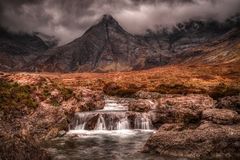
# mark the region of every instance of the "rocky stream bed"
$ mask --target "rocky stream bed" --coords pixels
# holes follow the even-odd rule
[[[0,160],[26,160],[24,159],[41,160],[51,159],[60,160],[77,159],[81,160],[94,159],[114,159],[118,160],[127,159],[147,159],[151,160],[166,159],[240,159],[240,117],[239,113],[240,97],[236,96],[220,98],[217,102],[207,95],[197,94],[180,95],[166,94],[162,94],[140,91],[130,98],[121,98],[105,96],[102,92],[98,92],[85,89],[74,89],[74,96],[67,99],[62,98],[61,103],[58,107],[49,104],[47,100],[42,100],[39,106],[29,112],[23,112],[24,109],[14,110],[7,114],[1,111],[0,118]],[[59,94],[55,89],[51,89],[50,96],[59,98]],[[42,98],[36,94],[36,98]]]

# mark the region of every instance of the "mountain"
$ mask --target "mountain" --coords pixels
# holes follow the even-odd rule
[[[78,71],[94,71],[99,72],[118,71],[122,71],[138,69],[142,69],[148,66],[152,66],[151,61],[147,62],[147,58],[148,59],[155,57],[162,57],[162,60],[153,63],[157,63],[159,65],[164,63],[164,60],[168,58],[161,54],[156,52],[150,48],[148,44],[141,38],[136,37],[125,31],[113,17],[109,15],[104,15],[102,19],[98,23],[87,30],[85,34],[81,37],[66,45],[56,48],[52,49],[47,52],[42,56],[38,57],[36,68],[36,70],[51,71],[61,71],[65,72]]]
[[[181,23],[176,26],[170,31],[164,28],[157,32],[148,31],[148,33],[144,37],[145,40],[159,52],[163,52],[166,54],[171,55],[171,59],[169,60],[169,64],[183,63],[185,64],[198,63],[209,64],[224,63],[238,61],[239,57],[239,49],[240,37],[239,33],[240,29],[240,16],[235,16],[222,23],[210,20],[206,21],[201,21],[191,20],[187,22]]]
[[[89,71],[98,72],[121,71],[139,70],[168,64],[172,64],[188,62],[194,63],[193,59],[191,62],[188,58],[197,59],[200,63],[199,56],[204,54],[206,58],[210,51],[208,49],[211,45],[212,50],[216,49],[221,46],[213,45],[222,39],[230,42],[233,38],[228,36],[230,31],[238,35],[239,28],[235,27],[239,25],[239,20],[231,21],[221,24],[214,21],[191,21],[179,24],[170,31],[164,29],[156,33],[156,32],[149,31],[146,35],[142,36],[132,35],[123,29],[115,19],[110,15],[105,15],[98,23],[87,30],[85,34],[81,37],[66,45],[49,50],[45,54],[38,57],[33,66],[34,66],[33,71],[68,72],[78,72]],[[234,57],[231,51],[227,57]],[[217,59],[212,59],[211,63],[217,62]],[[232,47],[226,44],[226,50]],[[235,44],[239,42],[239,39],[235,39],[236,43]],[[205,57],[202,61],[205,63]]]
[[[22,33],[12,33],[3,28],[0,27],[0,70],[3,71],[12,71],[21,69],[26,63],[31,63],[36,57],[40,55],[40,53],[45,52],[45,51],[50,48],[38,37],[39,36]]]
[[[213,38],[212,40],[197,46],[189,48],[189,49],[184,51],[177,55],[172,58],[171,63],[179,64],[191,64],[198,65],[196,64],[203,65],[215,65],[231,63],[240,64],[240,29],[238,28],[234,28],[232,29],[226,33],[216,38]]]
[[[48,48],[52,48],[57,46],[59,42],[59,41],[55,36],[51,36],[44,34],[40,32],[34,32],[33,34],[38,37],[44,42],[47,47],[48,45]]]
[[[133,35],[124,30],[116,20],[110,15],[104,15],[101,20],[88,29],[82,36],[67,44],[62,46],[51,48],[57,41],[52,37],[38,33],[31,35],[16,35],[6,34],[0,38],[0,70],[12,70],[60,72],[100,72],[123,71],[140,70],[170,64],[185,64],[189,65],[196,64],[206,64],[235,63],[239,62],[240,57],[239,53],[240,35],[239,37],[240,27],[240,16],[236,16],[227,20],[226,22],[222,23],[210,20],[206,21],[201,21],[191,20],[187,22],[181,23],[170,29],[163,28],[158,31],[154,31],[148,30],[147,34],[143,35]]]

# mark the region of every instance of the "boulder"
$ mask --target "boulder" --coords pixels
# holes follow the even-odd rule
[[[203,120],[212,121],[214,123],[218,124],[229,125],[239,122],[240,118],[240,117],[236,111],[234,111],[226,109],[206,109],[208,110],[204,110],[202,114],[202,118]]]
[[[234,110],[238,112],[239,114],[240,112],[240,95],[238,96],[231,96],[225,97],[220,99],[216,105],[216,108],[222,108]]]
[[[62,130],[58,132],[58,136],[60,137],[64,137],[62,136],[66,135],[67,132],[64,130]]]
[[[74,105],[77,106],[78,112],[81,111],[90,111],[103,109],[105,104],[104,98],[104,94],[102,92],[94,91],[87,89],[82,89],[81,92],[81,101],[78,103]]]
[[[152,92],[142,91],[143,90],[139,91],[134,94],[134,98],[149,99],[156,99],[161,98],[162,95],[160,93],[156,92]]]
[[[158,105],[156,111],[152,111],[151,113],[152,115],[152,119],[154,126],[158,127],[165,123],[183,123],[187,124],[192,123],[196,123],[200,122],[201,118],[201,115],[203,110],[213,108],[214,104],[214,103],[213,99],[207,96],[203,95],[189,95],[185,96],[175,95],[171,95],[160,98],[158,101]]]
[[[204,123],[195,129],[187,129],[183,130],[179,129],[174,129],[166,130],[166,128],[161,128],[149,138],[143,149],[144,152],[152,152],[157,153],[160,155],[164,155],[169,156],[199,159],[240,159],[240,125],[234,125],[230,126],[222,125],[218,125],[207,122],[208,123]]]
[[[94,116],[86,122],[85,129],[90,130],[94,130],[94,129],[96,126],[97,122],[99,118],[99,114],[98,114]]]
[[[129,103],[128,109],[129,111],[138,112],[148,112],[152,109],[155,109],[156,105],[156,103],[152,102],[154,101],[144,99],[140,99],[138,100],[134,100]]]

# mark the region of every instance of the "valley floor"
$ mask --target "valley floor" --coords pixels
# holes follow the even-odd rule
[[[232,88],[234,92],[240,88],[240,63],[235,63],[233,64],[207,65],[190,66],[180,65],[174,65],[155,68],[147,70],[124,72],[100,73],[68,73],[64,74],[60,73],[18,73],[10,75],[10,79],[21,82],[28,82],[28,78],[40,76],[45,77],[69,87],[79,87],[79,86],[94,90],[102,91],[106,88],[108,84],[115,83],[121,91],[126,92],[126,94],[134,92],[141,90],[160,93],[165,94],[178,94],[199,93],[210,94],[215,91],[219,90],[220,93],[221,88],[228,89],[230,93]],[[124,97],[124,93],[119,93],[123,94]]]
[[[41,147],[41,142],[50,140],[56,137],[62,136],[68,131],[68,127],[71,123],[76,112],[92,111],[101,109],[105,106],[104,96],[111,96],[129,98],[134,100],[128,105],[128,110],[130,117],[134,117],[134,113],[149,113],[153,114],[151,118],[155,129],[158,130],[147,141],[142,151],[149,153],[153,152],[162,155],[193,158],[227,158],[232,159],[236,157],[240,158],[240,114],[240,65],[236,63],[234,64],[210,65],[192,66],[176,65],[161,67],[140,71],[105,73],[28,73],[24,72],[18,73],[0,73],[0,139],[2,143],[0,145],[0,159],[9,160],[19,158],[19,160],[26,159],[46,159],[50,158],[46,151]],[[153,101],[154,105],[148,101]]]

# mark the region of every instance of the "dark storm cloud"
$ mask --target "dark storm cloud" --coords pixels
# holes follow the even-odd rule
[[[13,31],[30,32],[36,31],[45,33],[46,34],[54,35],[60,39],[62,44],[70,41],[80,36],[89,27],[98,21],[103,14],[112,14],[120,23],[125,29],[132,33],[140,34],[145,32],[146,28],[155,29],[161,26],[173,26],[177,23],[191,19],[207,19],[209,18],[221,21],[237,13],[240,9],[240,0],[0,0],[0,21],[1,25]]]

